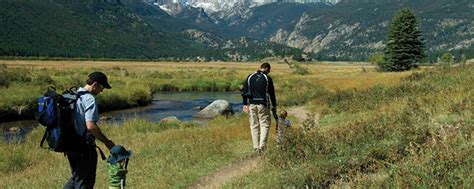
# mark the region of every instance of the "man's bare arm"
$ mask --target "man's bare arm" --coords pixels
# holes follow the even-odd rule
[[[95,122],[91,121],[87,121],[86,123],[88,132],[92,134],[94,136],[100,141],[105,144],[108,149],[111,149],[115,144],[110,140],[102,133],[100,129]]]

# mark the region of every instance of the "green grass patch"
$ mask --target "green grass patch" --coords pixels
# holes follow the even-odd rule
[[[131,149],[133,153],[130,162],[127,183],[129,187],[140,188],[180,188],[190,185],[199,178],[224,165],[248,155],[252,152],[249,128],[241,126],[248,122],[245,116],[228,118],[220,117],[210,122],[208,126],[203,127],[190,122],[153,123],[141,120],[131,120],[121,125],[101,125],[102,130],[115,142]],[[0,164],[0,188],[16,187],[21,188],[61,188],[70,175],[67,159],[60,154],[43,149],[38,146],[43,131],[42,127],[33,130],[24,143],[20,144],[1,144],[0,151],[2,160]],[[105,161],[99,160],[96,183],[96,188],[107,188],[107,170]],[[100,145],[106,152],[105,147]]]

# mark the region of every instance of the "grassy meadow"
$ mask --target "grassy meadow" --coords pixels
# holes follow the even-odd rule
[[[306,129],[293,129],[283,140],[283,147],[270,149],[266,155],[264,168],[245,177],[228,184],[228,187],[266,188],[270,186],[278,188],[297,187],[324,188],[328,187],[339,188],[433,188],[441,187],[470,188],[474,186],[473,178],[474,168],[474,141],[472,137],[474,130],[473,108],[474,92],[473,86],[474,66],[470,65],[455,68],[435,69],[412,73],[400,79],[399,83],[386,86],[378,84],[368,86],[363,89],[338,90],[327,96],[317,97],[306,103],[321,115],[319,121],[308,121],[299,125]]]
[[[318,114],[319,119],[302,121],[295,119],[295,115],[289,115],[295,126],[283,137],[283,145],[277,148],[274,142],[274,127],[271,128],[270,147],[263,156],[261,168],[241,178],[237,178],[225,186],[231,188],[272,188],[333,187],[337,188],[434,187],[473,188],[474,149],[472,136],[474,122],[472,113],[474,70],[473,64],[452,68],[423,67],[414,71],[395,73],[379,73],[374,67],[364,64],[340,64],[318,63],[299,65],[308,72],[302,75],[296,73],[284,62],[269,62],[273,65],[271,75],[275,83],[279,108],[303,106],[313,114]],[[244,78],[259,67],[260,63],[207,62],[203,63],[153,62],[33,61],[0,61],[0,115],[17,115],[21,106],[27,113],[29,108],[34,108],[34,101],[47,86],[44,81],[48,81],[61,89],[74,85],[82,85],[89,72],[99,70],[106,73],[113,88],[97,96],[103,110],[124,108],[148,104],[154,91],[236,91]],[[203,126],[198,126],[191,122],[151,123],[136,118],[119,125],[101,125],[104,132],[117,143],[132,149],[133,155],[130,162],[127,184],[134,188],[180,188],[188,186],[198,179],[227,164],[247,157],[252,154],[250,133],[246,115],[239,115],[228,118],[220,117]],[[61,154],[40,149],[38,145],[44,129],[40,127],[30,133],[24,144],[0,144],[0,188],[61,188],[70,175],[66,158]],[[97,188],[105,188],[107,184],[106,162],[99,160],[96,184]]]

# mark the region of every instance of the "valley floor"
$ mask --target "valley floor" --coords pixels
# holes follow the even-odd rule
[[[253,156],[247,115],[242,115],[216,118],[203,127],[190,122],[149,122],[137,118],[118,124],[100,124],[103,131],[117,143],[133,150],[133,155],[130,161],[127,183],[130,188],[183,188],[187,187],[224,188],[326,188],[331,187],[354,188],[428,188],[439,187],[472,188],[473,182],[474,149],[473,145],[474,123],[473,114],[474,90],[471,86],[474,81],[474,65],[467,65],[450,68],[439,68],[433,67],[398,73],[379,73],[370,65],[301,64],[308,72],[305,76],[295,73],[285,63],[273,62],[271,75],[274,80],[280,109],[286,109],[295,126],[282,140],[283,148],[269,148],[263,156]],[[8,111],[15,106],[26,105],[40,94],[41,84],[35,81],[54,81],[55,85],[68,86],[79,81],[92,70],[99,70],[110,74],[113,89],[98,96],[98,100],[107,105],[126,102],[133,104],[138,100],[130,97],[142,96],[145,100],[151,91],[169,90],[236,91],[243,78],[258,68],[259,63],[195,63],[87,62],[73,62],[3,61],[2,71],[10,78],[8,85],[0,86],[0,110]],[[61,188],[71,173],[65,156],[37,147],[45,128],[39,127],[30,133],[24,143],[0,144],[0,188]],[[98,161],[96,188],[106,188],[108,183],[106,162]],[[270,131],[270,146],[275,146],[275,127],[274,122]],[[49,78],[41,73],[48,73]]]

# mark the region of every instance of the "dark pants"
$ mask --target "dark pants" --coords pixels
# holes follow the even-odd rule
[[[97,163],[97,158],[98,156],[95,148],[91,147],[91,148],[82,152],[66,152],[67,157],[71,168],[72,176],[65,185],[63,189],[92,189],[95,183]]]

